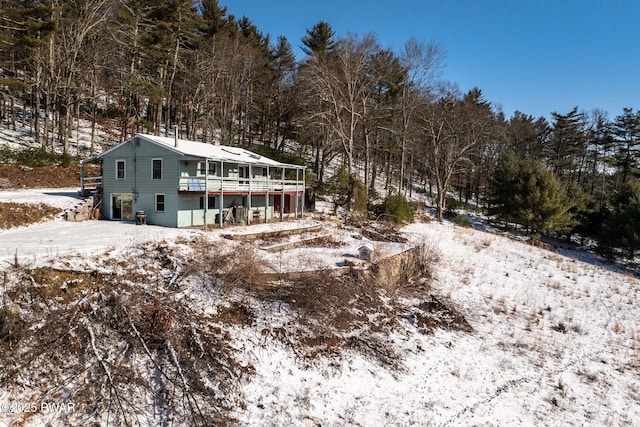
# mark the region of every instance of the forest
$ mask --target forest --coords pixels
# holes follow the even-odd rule
[[[595,246],[607,257],[634,257],[640,245],[640,112],[630,107],[610,114],[602,110],[551,112],[549,119],[517,111],[508,118],[475,88],[465,93],[443,77],[445,47],[411,38],[399,52],[382,47],[375,34],[337,36],[330,23],[319,21],[297,41],[262,33],[247,17],[235,18],[216,0],[17,0],[0,2],[0,115],[3,127],[26,129],[39,150],[87,156],[140,132],[167,135],[177,129],[182,138],[240,146],[272,155],[294,156],[309,166],[319,192],[336,187],[336,176],[347,176],[347,203],[359,193],[373,202],[377,188],[402,197],[424,192],[432,197],[437,219],[441,220],[460,202],[530,234],[553,233],[565,239]],[[73,145],[73,134],[82,119],[93,129],[88,153]],[[296,59],[292,43],[302,46],[305,56]],[[98,135],[111,135],[106,144]]]

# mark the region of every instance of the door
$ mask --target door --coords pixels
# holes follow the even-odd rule
[[[274,195],[274,209],[275,213],[279,214],[280,212],[281,195]]]
[[[112,195],[112,219],[117,220],[133,220],[133,199],[132,194],[124,193],[117,193]]]

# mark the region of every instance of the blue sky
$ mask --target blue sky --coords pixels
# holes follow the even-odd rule
[[[600,109],[608,112],[610,119],[622,113],[623,106],[640,110],[640,0],[394,0],[329,0],[319,1],[297,0],[220,0],[219,4],[236,17],[247,16],[263,33],[271,35],[274,42],[279,35],[286,36],[295,49],[298,60],[304,56],[299,47],[307,30],[320,20],[328,22],[339,37],[352,33],[360,35],[371,32],[377,34],[380,45],[399,51],[411,35],[422,41],[439,43],[447,54],[442,78],[458,84],[462,92],[479,86],[487,100],[502,108],[508,118],[517,110],[530,115],[549,117],[551,112],[567,113],[576,105],[582,110]]]

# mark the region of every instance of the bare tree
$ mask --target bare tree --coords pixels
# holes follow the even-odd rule
[[[348,174],[353,174],[354,156],[358,126],[362,125],[364,100],[367,95],[370,85],[367,74],[367,65],[369,56],[380,49],[374,34],[369,34],[360,39],[353,35],[337,41],[331,54],[315,57],[308,64],[302,77],[305,81],[309,100],[317,98],[319,109],[312,113],[310,119],[317,122],[326,124],[336,136],[341,145]]]
[[[87,40],[91,35],[100,30],[100,25],[104,23],[109,15],[111,3],[107,0],[58,0],[53,2],[53,9],[60,23],[59,32],[55,33],[55,43],[51,45],[49,71],[53,77],[58,99],[56,107],[60,115],[58,137],[63,146],[63,152],[68,154],[70,132],[72,121],[73,108],[79,101],[81,96],[80,89],[76,84],[80,79],[80,64]]]
[[[412,37],[405,44],[400,59],[402,64],[406,71],[405,80],[402,85],[402,90],[398,107],[398,113],[400,118],[397,131],[399,142],[400,156],[399,165],[400,169],[399,176],[399,189],[404,188],[407,166],[407,151],[411,159],[409,176],[410,178],[413,171],[413,158],[415,139],[411,137],[414,117],[421,97],[427,96],[433,91],[433,87],[441,72],[446,53],[440,46],[434,43],[425,44]]]
[[[436,216],[438,220],[442,220],[444,210],[446,206],[446,196],[455,175],[465,171],[473,166],[478,147],[488,136],[491,123],[491,112],[490,105],[481,99],[481,92],[477,89],[473,89],[462,99],[454,93],[448,92],[435,102],[425,104],[420,113],[418,121],[423,134],[424,149],[427,157],[425,161],[436,187]]]

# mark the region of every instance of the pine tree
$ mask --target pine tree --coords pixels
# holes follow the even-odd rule
[[[202,19],[200,26],[200,30],[207,39],[221,32],[229,32],[231,23],[230,25],[227,15],[227,7],[219,7],[219,0],[200,0],[200,11]]]
[[[607,210],[602,231],[599,241],[602,249],[613,259],[614,248],[619,248],[627,251],[627,255],[629,259],[633,259],[635,255],[640,248],[640,183],[626,183],[620,190],[613,199],[611,209]]]
[[[29,94],[31,98],[31,116],[34,127],[34,139],[36,143],[40,143],[40,119],[39,112],[43,95],[44,73],[44,52],[47,47],[49,38],[57,26],[52,18],[52,7],[49,3],[21,0],[10,2],[4,2],[0,4],[0,85],[5,87],[11,103],[11,122],[15,130],[15,100],[20,94],[25,101],[23,108],[23,123],[26,119],[27,97],[23,95]],[[4,109],[0,106],[0,115]],[[43,148],[47,144],[43,139]]]
[[[317,56],[326,54],[334,49],[335,41],[334,43],[335,32],[327,22],[321,20],[310,29],[306,29],[306,36],[302,38],[303,47],[301,47],[304,53],[311,56]]]
[[[639,167],[640,163],[640,111],[633,112],[633,108],[623,108],[623,114],[616,117],[613,123],[613,132],[615,136],[616,151],[615,156],[615,164],[619,169],[621,176],[621,184],[626,184],[630,178],[637,176],[640,171]]]
[[[269,100],[270,121],[270,125],[273,129],[272,135],[269,139],[273,140],[277,145],[277,149],[281,150],[284,149],[284,141],[288,137],[291,130],[291,122],[295,107],[293,90],[294,76],[296,65],[295,57],[292,46],[284,36],[279,36],[276,45],[271,51],[270,61],[272,70],[272,79],[270,87]]]
[[[563,115],[556,112],[552,113],[554,120],[548,154],[549,162],[553,169],[556,175],[562,178],[564,182],[578,181],[581,171],[581,160],[586,153],[586,141],[583,131],[584,114],[578,112],[578,107],[576,106],[568,113]]]
[[[490,214],[494,215],[503,220],[523,225],[528,232],[537,233],[548,231],[563,231],[569,229],[573,224],[573,217],[571,210],[573,203],[569,200],[565,188],[552,172],[539,161],[531,160],[518,160],[514,155],[509,155],[503,158],[491,180]]]

